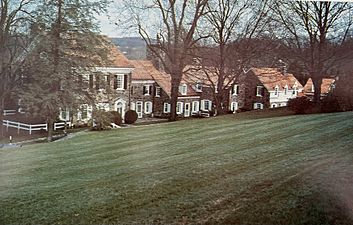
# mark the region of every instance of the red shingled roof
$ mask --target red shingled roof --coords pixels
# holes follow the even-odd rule
[[[275,87],[278,86],[279,90],[283,90],[285,87],[285,85],[288,85],[288,88],[292,88],[295,84],[297,88],[302,88],[302,86],[299,81],[295,78],[293,74],[289,73],[282,73],[279,69],[275,68],[252,68],[251,71],[256,75],[267,90],[274,90]]]
[[[142,60],[132,60],[130,61],[135,68],[132,74],[132,80],[153,80],[151,73],[153,73],[153,68],[152,70],[151,66],[153,67],[152,63],[150,61]]]
[[[134,67],[128,59],[120,51],[116,46],[111,45],[110,47],[110,51],[108,55],[108,58],[110,62],[103,66],[118,68],[134,68]]]
[[[323,80],[322,78],[321,90],[321,94],[326,94],[330,92],[332,86],[335,81],[335,79],[331,78],[324,78]],[[310,77],[304,87],[304,92],[307,93],[313,92],[312,89],[313,83],[311,78]]]

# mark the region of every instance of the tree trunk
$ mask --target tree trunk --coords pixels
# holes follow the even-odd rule
[[[176,82],[172,81],[171,96],[171,109],[169,121],[176,121],[177,117],[176,110],[177,103],[179,90],[179,85],[176,85]]]
[[[4,136],[4,128],[3,124],[4,114],[4,98],[0,99],[0,123],[1,129],[0,134],[0,138],[1,140]]]
[[[47,142],[52,142],[53,138],[54,122],[54,120],[52,118],[48,118],[47,121],[48,121],[47,124],[48,131]]]
[[[322,78],[314,77],[312,79],[314,87],[314,95],[313,102],[316,103],[320,103],[321,99],[321,90]]]

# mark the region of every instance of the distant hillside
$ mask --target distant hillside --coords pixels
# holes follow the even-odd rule
[[[112,42],[120,49],[128,59],[137,60],[141,60],[146,59],[146,44],[144,40],[142,38],[138,37],[125,37],[121,38],[111,38]]]

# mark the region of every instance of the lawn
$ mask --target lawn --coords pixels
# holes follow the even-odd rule
[[[353,112],[342,113],[289,116],[285,115],[267,118],[233,115],[207,119],[184,120],[179,122],[158,124],[101,132],[86,132],[69,139],[47,144],[34,144],[15,149],[0,149],[0,224],[217,224],[353,224]]]

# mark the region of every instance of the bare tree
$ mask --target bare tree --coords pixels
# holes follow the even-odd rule
[[[183,73],[191,54],[193,48],[203,36],[195,37],[197,27],[200,20],[207,12],[206,8],[207,0],[171,0],[167,1],[161,0],[154,0],[149,3],[125,1],[125,6],[133,16],[134,22],[138,29],[138,32],[145,41],[150,51],[160,62],[164,70],[171,75],[171,110],[170,121],[176,120],[176,106],[178,95],[178,90]],[[151,31],[151,25],[153,18],[158,18]]]
[[[265,44],[264,40],[257,43],[253,40],[261,38],[266,30],[269,19],[268,14],[270,13],[268,0],[263,1],[241,0],[209,0],[207,6],[208,13],[206,16],[206,23],[212,34],[211,37],[215,46],[211,48],[213,53],[201,54],[201,64],[206,75],[214,90],[214,94],[215,104],[217,112],[221,114],[224,110],[221,105],[225,100],[227,89],[242,72],[245,67],[249,67],[251,60],[259,54],[262,49],[259,44]],[[212,68],[210,73],[209,67]],[[217,77],[215,80],[214,73]]]
[[[283,31],[278,33],[279,38],[282,39],[286,50],[285,54],[289,60],[293,60],[301,64],[308,76],[312,78],[315,90],[314,95],[314,102],[319,102],[320,100],[322,78],[329,75],[333,69],[339,68],[339,63],[344,61],[352,54],[344,48],[344,44],[351,33],[353,20],[352,11],[353,3],[313,1],[277,1],[273,8],[277,16],[274,18],[284,27]]]
[[[30,10],[34,1],[35,0],[23,0],[19,1],[9,0],[0,0],[0,73],[0,124],[2,128],[5,100],[10,97],[17,85],[20,79],[20,74],[18,71],[25,58],[25,54],[29,51],[30,43],[26,38],[26,34],[28,26],[28,22],[30,21]],[[3,137],[3,127],[1,131],[0,137]]]

